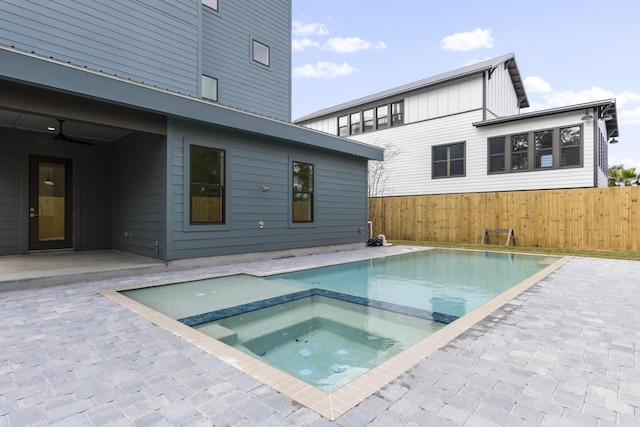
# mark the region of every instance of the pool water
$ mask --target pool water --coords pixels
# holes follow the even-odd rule
[[[559,258],[530,255],[433,249],[331,266],[260,277],[243,274],[123,291],[124,295],[197,329],[216,339],[261,359],[323,390],[331,392],[440,329],[444,324],[464,315],[555,262]]]
[[[194,326],[198,330],[295,376],[327,392],[331,392],[413,345],[444,326],[444,324],[430,320],[318,295],[314,295],[205,323]]]

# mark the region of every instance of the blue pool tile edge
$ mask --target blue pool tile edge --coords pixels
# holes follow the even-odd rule
[[[310,289],[261,300],[232,307],[226,308],[178,319],[179,322],[191,327],[220,320],[226,318],[277,305],[313,296],[321,296],[401,314],[447,324],[457,320],[458,316],[410,307],[342,293],[318,288]]]

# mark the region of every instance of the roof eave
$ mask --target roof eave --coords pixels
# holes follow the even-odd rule
[[[131,107],[168,116],[178,117],[195,120],[244,132],[254,133],[288,141],[374,160],[383,160],[383,150],[377,147],[318,132],[301,126],[222,105],[205,101],[186,95],[160,89],[107,74],[11,48],[0,46],[0,78],[73,94],[78,96]]]

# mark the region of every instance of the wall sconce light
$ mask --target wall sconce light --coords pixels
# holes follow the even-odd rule
[[[271,188],[265,185],[262,185],[261,187],[261,191],[264,192],[268,192],[270,189]]]
[[[582,121],[587,121],[593,119],[593,116],[590,114],[588,108],[585,112],[585,113],[581,118]]]
[[[613,118],[613,116],[607,113],[608,114],[604,114],[601,118],[601,120],[606,121],[612,120]]]
[[[609,144],[617,144],[618,142],[618,141],[615,137],[613,138],[609,141]]]

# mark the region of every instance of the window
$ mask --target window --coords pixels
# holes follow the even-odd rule
[[[359,113],[354,113],[350,115],[350,123],[351,129],[350,133],[353,135],[359,133],[360,133],[361,128],[360,127],[360,113],[358,112]]]
[[[581,162],[580,161],[581,133],[581,126],[571,126],[573,127],[561,128],[559,132],[560,138],[561,160],[560,166],[579,166]]]
[[[202,85],[201,94],[202,98],[208,99],[214,101],[218,101],[218,83],[217,79],[204,75],[202,75]]]
[[[214,11],[218,11],[218,0],[202,0],[202,4],[214,10]]]
[[[394,126],[402,125],[404,122],[404,114],[403,116],[404,105],[403,101],[399,102],[393,103],[391,105],[391,125]]]
[[[190,152],[190,224],[224,224],[225,193],[224,189],[225,179],[225,151],[195,145],[191,145]]]
[[[270,47],[255,40],[253,40],[252,45],[253,45],[252,49],[253,51],[252,56],[253,60],[266,66],[270,66]]]
[[[543,130],[545,131],[534,132],[535,161],[535,168],[537,169],[553,167],[553,149],[552,142],[553,130]]]
[[[489,172],[505,172],[505,137],[499,137],[495,138],[489,138]]]
[[[435,146],[434,145],[432,153],[433,160],[432,175],[433,178],[447,177],[464,176],[465,174],[465,142],[447,145]]]
[[[313,222],[313,207],[314,185],[314,167],[312,164],[297,162],[294,161],[292,166],[293,170],[292,177],[293,196],[292,211],[292,220],[294,223],[307,222]]]
[[[542,130],[488,138],[488,174],[516,171],[523,171],[540,170],[582,166],[583,146],[581,124],[567,127]]]
[[[345,136],[368,132],[386,128],[390,126],[398,126],[404,124],[404,101],[400,101],[394,103],[382,105],[351,113],[347,115],[337,117],[338,121],[338,136]]]
[[[345,115],[338,118],[338,135],[341,136],[348,136],[349,134],[349,125],[348,116]]]
[[[389,106],[387,105],[383,105],[385,106],[381,106],[376,109],[376,128],[378,129],[382,129],[388,127],[389,123]]]
[[[511,149],[512,155],[511,170],[517,170],[528,169],[528,134],[518,134],[511,136]]]
[[[363,111],[363,132],[369,132],[374,130],[374,109],[371,109]]]

